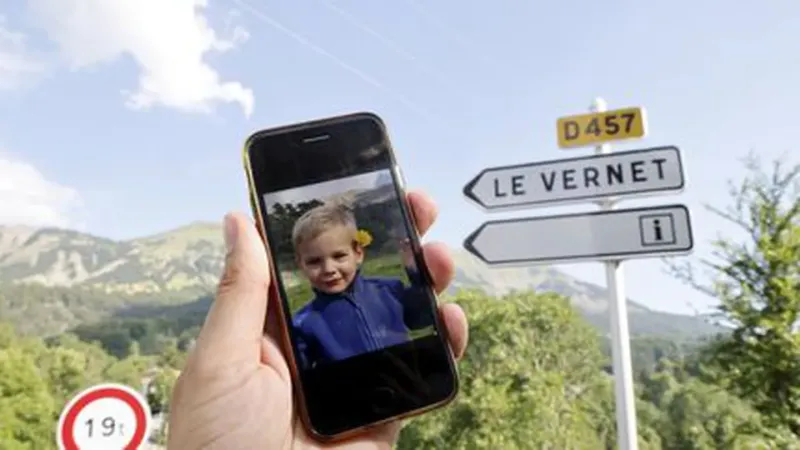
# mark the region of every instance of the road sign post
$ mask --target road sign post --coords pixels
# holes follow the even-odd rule
[[[466,198],[486,210],[503,210],[525,208],[556,203],[561,204],[581,202],[607,197],[623,195],[627,197],[652,195],[670,192],[676,193],[683,190],[684,185],[683,168],[679,150],[674,146],[659,147],[582,157],[489,168],[482,171],[465,186],[463,192]]]
[[[638,439],[635,404],[635,397],[631,359],[628,317],[622,259],[604,262],[607,288],[610,296],[609,302],[612,344],[612,363],[615,382],[615,407],[617,430],[617,444],[621,450],[638,450]],[[591,108],[593,113],[603,113],[607,111],[607,106],[603,98],[595,98]],[[615,202],[614,198],[599,201],[600,211],[613,211]],[[595,154],[611,154],[611,146],[607,143],[601,143],[596,147]],[[646,135],[646,125],[642,120],[641,136]]]
[[[587,213],[580,213],[491,221],[486,222],[466,239],[464,245],[468,251],[486,263],[495,266],[572,263],[584,261],[613,261],[663,256],[687,255],[694,248],[689,213],[685,205],[670,205],[625,209],[604,210]]]
[[[584,213],[543,216],[486,222],[464,240],[465,249],[492,266],[549,264],[586,261],[604,261],[610,312],[618,447],[622,450],[638,450],[638,442],[627,308],[622,261],[628,259],[689,254],[694,249],[689,209],[682,205],[665,205],[628,209],[616,209],[614,204],[626,197],[682,192],[685,184],[684,171],[679,150],[673,146],[658,147],[612,153],[609,142],[644,137],[648,133],[644,108],[627,108],[608,111],[605,102],[598,98],[593,102],[590,113],[558,118],[557,123],[559,148],[595,146],[595,154],[591,156],[489,168],[482,171],[465,186],[463,192],[466,198],[487,212],[591,201],[599,205],[600,211]]]
[[[558,142],[561,148],[584,147],[590,145],[597,145],[611,141],[616,141],[630,139],[637,139],[646,136],[646,117],[644,108],[633,107],[609,111],[605,109],[600,110],[594,109],[588,114],[558,118],[557,123]]]

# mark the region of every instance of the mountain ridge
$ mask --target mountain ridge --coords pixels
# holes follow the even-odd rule
[[[45,286],[62,287],[79,286],[126,294],[176,292],[191,288],[206,289],[213,285],[222,266],[222,239],[218,224],[206,222],[193,223],[157,234],[126,240],[116,240],[62,228],[0,227],[0,281],[7,282],[37,283]]]
[[[221,223],[197,221],[164,232],[126,240],[116,240],[68,229],[12,226],[0,226],[0,295],[3,290],[2,284],[20,286],[30,285],[56,289],[59,294],[45,294],[50,298],[63,298],[63,289],[85,292],[100,303],[98,291],[109,296],[108,305],[97,306],[110,315],[109,307],[118,308],[132,304],[173,305],[199,298],[213,292],[224,264],[224,252]],[[456,265],[455,279],[449,289],[450,293],[463,289],[480,289],[493,296],[524,290],[551,291],[570,297],[573,305],[602,330],[608,327],[608,302],[605,288],[577,279],[551,267],[489,268],[463,249],[451,249]],[[685,329],[701,332],[712,330],[701,324],[702,318],[659,312],[628,298],[632,332],[647,331],[647,327],[675,328],[678,333]],[[83,322],[85,318],[76,317],[69,322]]]

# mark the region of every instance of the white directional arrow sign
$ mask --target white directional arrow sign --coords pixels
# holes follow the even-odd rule
[[[524,265],[625,259],[687,254],[693,250],[693,239],[688,208],[682,205],[661,206],[503,220],[486,222],[465,240],[464,247],[471,253],[490,265]]]
[[[509,166],[503,166],[485,169],[464,187],[464,195],[484,209],[493,210],[540,206],[553,203],[570,203],[617,196],[635,197],[670,192],[680,192],[684,186],[684,172],[679,150],[675,145],[645,149]]]

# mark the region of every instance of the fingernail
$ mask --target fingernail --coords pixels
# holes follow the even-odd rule
[[[230,253],[235,246],[236,241],[237,237],[237,225],[234,217],[230,213],[224,217],[224,239],[227,253]]]

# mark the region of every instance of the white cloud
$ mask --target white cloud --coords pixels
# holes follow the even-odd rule
[[[33,166],[27,163],[0,155],[0,224],[8,224],[42,226],[53,226],[69,228],[80,227],[75,218],[76,211],[82,206],[81,197],[75,189],[58,184],[49,180]]]
[[[232,49],[248,38],[246,31],[238,27],[233,28],[230,38],[222,38],[210,27],[203,13],[208,0],[29,0],[34,19],[58,46],[62,56],[75,71],[101,63],[114,61],[129,55],[141,70],[137,90],[123,92],[128,106],[135,109],[146,109],[159,105],[189,112],[210,113],[218,103],[238,103],[248,118],[252,112],[254,100],[252,91],[236,81],[222,81],[218,72],[203,59],[211,52],[224,52]]]
[[[0,14],[0,90],[12,90],[20,87],[31,79],[31,76],[39,74],[43,70],[43,65],[32,57],[26,48],[25,35],[21,33],[8,28],[5,17]]]

